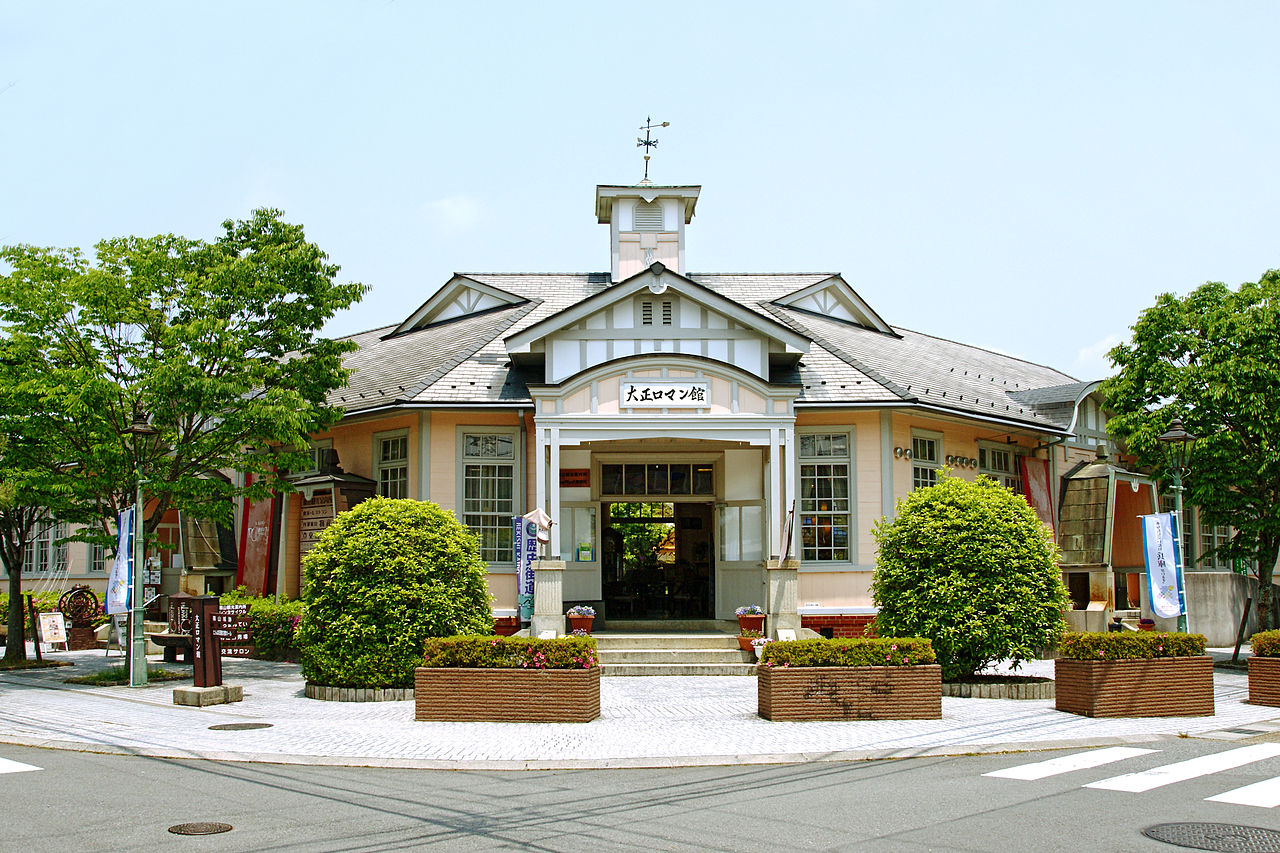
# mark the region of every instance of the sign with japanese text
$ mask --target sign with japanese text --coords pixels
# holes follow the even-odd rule
[[[709,385],[705,382],[665,381],[636,381],[626,380],[621,382],[621,393],[620,406],[624,408],[705,407],[709,406]]]
[[[118,537],[115,557],[108,582],[104,612],[109,615],[128,613],[131,606],[133,559],[133,545],[134,509],[130,508],[119,513],[117,524]]]
[[[1176,528],[1176,517],[1174,512],[1142,516],[1143,542],[1149,587],[1151,608],[1155,615],[1165,618],[1178,616],[1185,612],[1182,594],[1181,564],[1179,552],[1179,539]]]
[[[538,545],[538,526],[535,521],[515,516],[512,520],[513,528],[513,548],[517,574],[517,602],[519,617],[522,622],[530,621],[533,613],[534,593],[534,576],[532,564],[537,559]]]

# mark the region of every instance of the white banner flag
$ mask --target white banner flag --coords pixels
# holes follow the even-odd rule
[[[1176,617],[1185,612],[1184,607],[1180,569],[1179,539],[1176,528],[1176,518],[1174,512],[1142,516],[1144,554],[1148,579],[1150,606],[1155,615],[1165,618]]]
[[[110,615],[129,613],[131,604],[133,547],[133,516],[134,510],[130,508],[121,512],[117,519],[118,538],[115,558],[108,583],[105,605],[105,613]]]

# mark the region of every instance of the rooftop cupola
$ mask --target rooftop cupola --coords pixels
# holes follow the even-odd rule
[[[610,225],[612,277],[614,281],[624,280],[659,261],[681,274],[686,274],[685,251],[685,228],[692,220],[701,186],[660,186],[645,181],[635,186],[615,186],[601,185],[596,187],[596,212],[599,223]]]

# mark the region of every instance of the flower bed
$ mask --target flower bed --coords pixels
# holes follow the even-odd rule
[[[1214,714],[1212,658],[1204,654],[1205,638],[1201,635],[1140,632],[1136,633],[1077,633],[1064,636],[1055,665],[1055,707],[1061,711],[1094,717],[1207,716]]]
[[[1252,654],[1248,661],[1249,702],[1253,704],[1280,707],[1280,630],[1256,633],[1251,640]]]
[[[415,670],[415,721],[588,722],[600,716],[600,672],[594,639],[574,636],[554,639],[469,636],[427,639],[423,665]]]
[[[772,721],[926,719],[941,718],[941,672],[928,639],[869,638],[865,639],[816,639],[767,643],[762,649],[758,675],[758,715]]]

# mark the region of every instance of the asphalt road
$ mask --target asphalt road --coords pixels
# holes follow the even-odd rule
[[[1140,835],[1151,824],[1197,821],[1280,829],[1280,809],[1205,800],[1255,784],[1249,798],[1279,797],[1280,738],[1234,741],[1166,739],[1116,753],[1080,750],[843,763],[736,767],[522,772],[428,771],[183,761],[45,750],[0,744],[0,850],[254,850],[259,851],[519,850],[553,851],[644,850],[768,851],[773,850],[946,851],[1184,851]],[[183,837],[167,832],[171,825],[200,821],[225,822],[235,829],[212,837]],[[1099,766],[1062,770],[1061,762],[1088,763],[1115,757]],[[1178,776],[1181,780],[1144,791],[1084,787],[1140,788]],[[1037,779],[984,776],[994,771]],[[1194,758],[1218,768],[1180,764]],[[1054,759],[1055,765],[1026,766]]]

